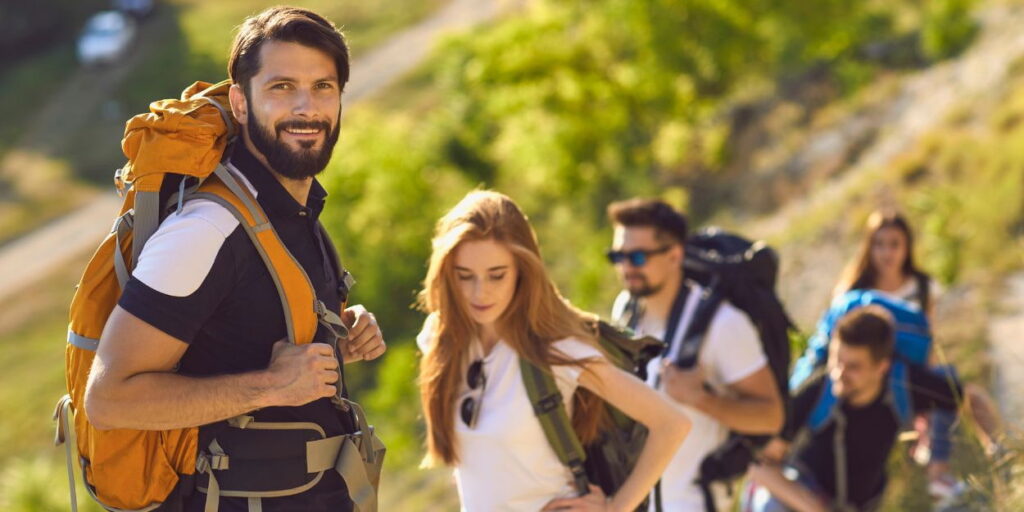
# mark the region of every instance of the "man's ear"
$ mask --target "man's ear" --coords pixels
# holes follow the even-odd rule
[[[248,107],[242,86],[236,83],[231,86],[229,90],[229,101],[233,115],[238,122],[243,125],[247,124],[248,114]]]
[[[878,369],[880,373],[884,376],[888,372],[890,368],[892,363],[892,357],[887,357],[878,362]]]
[[[669,255],[672,259],[673,263],[681,266],[684,260],[685,256],[685,250],[682,243],[675,243],[669,251]]]

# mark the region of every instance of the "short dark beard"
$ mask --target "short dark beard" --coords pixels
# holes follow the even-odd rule
[[[638,289],[628,289],[629,293],[635,297],[647,297],[655,294],[661,291],[665,287],[664,283],[657,286],[653,286],[648,283],[646,278],[640,277],[643,281],[643,285]]]
[[[289,121],[277,123],[272,132],[257,120],[250,105],[246,130],[255,149],[264,156],[273,171],[289,179],[302,180],[315,176],[324,170],[330,159],[340,131],[340,122],[332,129],[327,121]],[[322,149],[318,152],[311,147],[316,142],[300,143],[302,149],[294,151],[280,140],[281,132],[287,128],[310,129],[319,129],[327,134]]]

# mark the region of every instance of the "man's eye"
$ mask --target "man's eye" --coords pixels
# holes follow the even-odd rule
[[[271,89],[278,90],[284,90],[289,88],[291,84],[283,83],[277,83],[272,86]]]
[[[319,89],[333,89],[333,84],[329,82],[319,82],[321,83],[317,83],[315,87]]]

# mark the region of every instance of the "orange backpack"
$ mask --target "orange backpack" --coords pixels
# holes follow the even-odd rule
[[[71,305],[66,355],[66,381],[68,393],[59,401],[53,418],[58,421],[56,443],[66,445],[72,508],[77,509],[72,449],[76,450],[86,489],[107,510],[152,510],[158,508],[174,490],[182,476],[205,472],[210,478],[206,487],[199,490],[208,494],[207,510],[215,510],[220,496],[248,496],[254,498],[294,494],[305,489],[265,490],[255,493],[218,487],[218,473],[227,470],[229,454],[198,446],[198,427],[158,431],[121,429],[97,430],[91,425],[82,407],[88,377],[104,326],[118,300],[144,244],[156,230],[162,214],[194,197],[215,201],[235,215],[252,240],[276,283],[285,315],[289,342],[300,344],[311,343],[320,322],[336,333],[347,333],[336,312],[329,311],[317,299],[308,277],[286,248],[253,195],[220,161],[238,128],[228,109],[229,80],[213,85],[198,81],[183,92],[180,100],[161,100],[151,104],[149,113],[137,115],[128,122],[122,146],[129,162],[115,174],[115,185],[125,199],[111,232],[102,242],[85,269]],[[359,430],[356,434],[320,439],[309,457],[319,459],[317,464],[310,463],[311,475],[336,468],[342,475],[359,512],[376,510],[376,493],[384,450],[358,405],[340,396],[340,388],[335,404],[351,415]],[[160,192],[166,178],[176,175],[181,186],[162,206]],[[260,428],[248,415],[228,421],[238,428]],[[345,272],[347,287],[353,282]]]

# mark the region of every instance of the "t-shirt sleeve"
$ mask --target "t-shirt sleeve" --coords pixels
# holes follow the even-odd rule
[[[768,364],[756,329],[744,313],[728,303],[723,303],[715,317],[709,330],[706,339],[712,364],[725,384],[732,384],[744,379]]]
[[[937,409],[956,410],[958,406],[958,402],[963,396],[962,386],[958,379],[950,373],[918,365],[909,365],[909,377],[911,397],[915,411],[920,412]]]
[[[238,224],[232,215],[220,206],[208,201],[195,201],[187,204],[180,214],[171,214],[160,226],[147,242],[119,300],[120,307],[172,337],[190,343],[234,287],[236,276],[236,262],[227,240]]]
[[[610,317],[613,324],[624,326],[626,322],[624,317],[630,296],[627,291],[623,290],[616,297],[613,303]]]
[[[601,352],[594,346],[588,343],[573,338],[569,338],[564,340],[559,341],[554,344],[555,349],[575,360],[600,359],[604,358]],[[558,365],[553,367],[553,372],[558,379],[564,379],[573,383],[577,382],[583,369],[577,365]]]
[[[428,352],[435,335],[434,332],[437,325],[437,317],[436,313],[428,315],[420,331],[416,337],[416,342],[417,346],[422,353]]]

